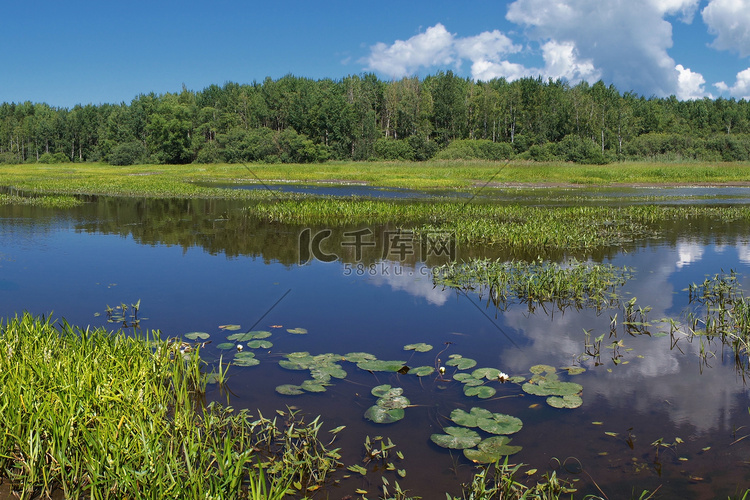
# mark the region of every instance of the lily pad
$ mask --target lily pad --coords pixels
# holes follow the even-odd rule
[[[272,334],[272,333],[268,331],[249,331],[251,332],[246,332],[250,335],[252,335],[251,339],[254,339],[258,340],[267,338],[273,335]]]
[[[477,420],[481,418],[492,418],[492,412],[482,408],[474,407],[468,412],[461,409],[456,409],[451,412],[450,419],[457,424],[466,427],[477,427],[478,425]]]
[[[375,387],[371,390],[371,394],[379,398],[388,397],[394,397],[399,396],[403,394],[403,388],[392,388],[390,385],[384,384]]]
[[[269,341],[261,340],[255,340],[251,341],[246,344],[248,348],[255,349],[267,349],[272,347],[273,345],[274,344]]]
[[[400,420],[404,418],[404,408],[399,408],[387,409],[377,405],[375,405],[367,409],[364,415],[367,419],[380,424],[392,423]]]
[[[316,365],[310,368],[311,373],[314,378],[318,378],[321,376],[327,375],[334,378],[340,379],[344,379],[347,374],[345,370],[340,366],[336,364],[323,364],[321,365]]]
[[[466,386],[479,386],[484,384],[484,381],[473,377],[470,377],[463,380],[462,379],[462,383]]]
[[[287,329],[287,332],[294,334],[306,334],[308,333],[307,329],[303,328],[294,328],[290,329]]]
[[[461,382],[467,381],[468,379],[477,380],[472,377],[472,375],[468,373],[463,372],[465,373],[458,373],[453,376],[454,379]]]
[[[430,438],[435,444],[444,448],[455,449],[463,449],[472,448],[478,444],[481,440],[480,435],[475,431],[462,427],[446,427],[443,429],[446,434],[432,434]]]
[[[543,365],[539,364],[541,365],[536,365],[531,367],[529,371],[533,374],[550,373],[555,373],[556,369],[553,367],[549,365]]]
[[[255,358],[249,358],[245,357],[247,358],[235,358],[233,362],[233,365],[246,367],[253,366],[260,364],[259,360]]]
[[[509,415],[494,413],[491,418],[479,418],[477,421],[479,428],[491,434],[500,434],[504,435],[516,433],[524,426],[521,420],[515,417]]]
[[[418,343],[414,344],[411,344],[404,346],[404,350],[413,350],[417,352],[427,352],[433,349],[433,346],[425,343]]]
[[[428,366],[421,366],[419,367],[413,368],[409,373],[419,376],[419,377],[431,375],[435,370],[434,367]]]
[[[557,408],[566,408],[571,409],[580,407],[583,403],[582,398],[577,395],[567,395],[562,397],[555,396],[551,396],[547,398],[546,402],[551,406]]]
[[[240,329],[241,327],[240,325],[232,324],[228,324],[226,325],[221,325],[220,324],[219,329],[231,331],[235,331]]]
[[[577,375],[585,372],[586,370],[585,368],[581,367],[570,366],[568,367],[563,367],[563,369],[567,370],[569,376],[570,375]]]
[[[480,368],[472,371],[472,376],[477,379],[485,378],[489,380],[496,380],[501,372],[500,370],[493,368]]]
[[[305,380],[300,386],[304,391],[310,392],[314,392],[318,393],[327,391],[325,385],[319,381],[315,380]]]
[[[284,368],[290,370],[306,370],[310,368],[311,358],[309,363],[308,361],[301,359],[289,359],[287,360],[280,360],[278,365]]]
[[[343,355],[344,360],[349,361],[353,363],[358,363],[377,359],[376,356],[369,353],[359,352],[354,352]]]
[[[361,362],[356,365],[361,369],[368,371],[377,371],[396,372],[400,370],[405,364],[405,362],[401,361],[371,360]]]
[[[184,335],[185,338],[191,340],[199,340],[197,339],[204,340],[210,338],[210,334],[209,333],[201,332],[191,332]]]
[[[522,389],[529,394],[541,396],[557,396],[576,395],[582,391],[583,387],[579,384],[570,382],[552,381],[540,381],[539,383],[533,384],[528,382],[522,385]]]
[[[235,343],[230,342],[226,342],[217,345],[217,348],[222,350],[226,350],[235,349],[236,347]]]
[[[474,367],[477,363],[476,361],[470,358],[457,357],[455,358],[449,359],[446,363],[447,366],[453,366],[460,370],[466,370]]]
[[[240,332],[242,333],[237,333],[229,335],[227,338],[228,340],[237,341],[244,341],[253,340],[254,338],[253,334],[249,332]]]
[[[245,352],[239,352],[235,354],[235,358],[251,358],[255,357],[255,354],[253,352],[247,351],[243,351]]]
[[[470,460],[480,463],[492,463],[497,461],[502,457],[512,455],[521,451],[522,447],[518,446],[510,446],[508,443],[512,440],[504,436],[494,436],[481,441],[477,447],[479,449],[464,449],[464,455]]]
[[[476,396],[482,399],[486,399],[491,397],[496,394],[496,390],[489,386],[484,385],[480,386],[464,386],[464,394],[467,396]]]
[[[285,395],[299,395],[304,393],[301,387],[296,385],[290,384],[283,384],[285,385],[280,385],[275,388],[276,392]]]

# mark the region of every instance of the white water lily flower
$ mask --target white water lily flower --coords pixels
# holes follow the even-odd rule
[[[503,372],[500,372],[497,377],[498,380],[502,383],[504,383],[510,379],[509,375]]]
[[[445,368],[444,366],[440,366],[438,369],[438,370],[441,375],[445,374],[446,369]]]
[[[241,351],[243,350],[243,346],[242,344],[238,344],[236,347],[237,351]]]

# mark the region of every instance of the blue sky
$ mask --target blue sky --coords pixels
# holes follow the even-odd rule
[[[5,4],[0,21],[0,102],[46,102],[53,106],[129,102],[140,93],[179,92],[183,84],[192,91],[229,81],[245,83],[292,74],[305,77],[339,79],[351,74],[373,72],[383,79],[398,79],[412,74],[422,76],[449,69],[461,75],[481,80],[502,76],[510,80],[526,76],[538,76],[613,83],[621,91],[686,99],[723,96],[750,99],[750,0],[473,0],[466,2],[427,0],[363,2],[343,1],[276,0],[272,2],[140,0],[126,2],[27,0]]]

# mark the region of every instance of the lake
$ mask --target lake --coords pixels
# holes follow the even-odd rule
[[[524,423],[510,443],[523,448],[510,459],[538,470],[529,481],[553,471],[576,486],[581,494],[601,494],[599,488],[611,498],[638,496],[644,488],[666,497],[707,498],[730,495],[750,485],[750,401],[744,369],[737,367],[734,352],[715,340],[658,335],[669,327],[655,320],[669,317],[682,322],[690,305],[686,288],[718,273],[736,270],[741,288],[747,290],[750,261],[750,223],[723,224],[682,223],[662,228],[661,237],[576,257],[635,269],[635,278],[622,287],[625,300],[636,296],[638,305],[651,307],[649,334],[629,331],[622,323],[623,307],[606,310],[535,308],[514,302],[499,312],[485,294],[461,293],[432,285],[431,267],[446,260],[404,240],[386,253],[383,245],[397,234],[397,228],[383,226],[334,228],[319,250],[300,263],[300,237],[306,228],[265,223],[242,216],[240,202],[205,200],[160,200],[89,197],[83,206],[63,211],[22,206],[0,206],[0,318],[27,311],[82,325],[118,327],[107,321],[107,308],[140,302],[141,326],[175,338],[194,331],[210,333],[212,342],[201,351],[208,364],[233,357],[235,350],[218,349],[234,332],[268,331],[270,347],[254,349],[259,366],[230,366],[228,391],[211,385],[206,398],[272,416],[276,409],[296,408],[312,418],[320,414],[326,430],[346,424],[337,441],[346,464],[362,464],[366,436],[390,438],[405,458],[395,465],[407,473],[373,471],[365,476],[343,470],[340,484],[331,488],[330,498],[344,497],[360,487],[376,497],[381,472],[414,495],[434,499],[459,494],[461,483],[470,480],[474,468],[461,452],[438,447],[429,437],[451,425],[451,411],[479,407],[518,418]],[[583,406],[573,409],[551,408],[542,397],[525,393],[519,384],[493,382],[496,394],[486,399],[465,395],[455,367],[445,366],[453,354],[476,360],[478,367],[494,367],[514,376],[529,377],[532,365],[557,367],[560,379],[583,385]],[[309,371],[284,369],[279,364],[286,354],[305,351],[313,355],[334,353],[346,377],[332,378],[325,392],[283,396],[275,388],[285,384],[297,385],[310,378]],[[401,388],[410,402],[401,421],[377,425],[363,416],[377,401],[371,389],[384,384]],[[411,367],[447,367],[444,375],[369,371],[346,359],[346,354],[364,352]],[[494,248],[455,248],[456,257],[478,256],[505,258]],[[712,203],[747,203],[746,192],[716,192]],[[605,334],[598,357],[586,354],[586,330],[592,338]],[[428,352],[404,351],[405,344],[430,343]],[[586,372],[571,376],[562,367],[584,367]],[[703,190],[699,203],[710,203],[712,192]],[[545,193],[557,205],[566,195]],[[307,236],[312,238],[328,228],[311,228]],[[689,197],[675,196],[674,203],[689,203]],[[356,240],[367,246],[358,257]]]

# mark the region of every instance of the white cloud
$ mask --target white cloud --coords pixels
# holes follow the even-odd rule
[[[675,67],[679,74],[678,77],[678,88],[676,93],[676,97],[681,100],[690,100],[701,99],[706,96],[711,97],[711,95],[706,93],[704,85],[706,84],[704,77],[699,73],[691,71],[689,68],[684,68],[680,63]]]
[[[736,81],[734,85],[730,87],[726,83],[722,81],[713,85],[722,93],[727,93],[732,97],[743,99],[750,100],[750,67],[738,73],[736,77]]]
[[[472,77],[477,80],[488,81],[495,78],[504,78],[510,81],[533,75],[534,70],[517,63],[511,63],[507,61],[495,62],[484,60],[479,60],[471,64]]]
[[[398,40],[389,46],[383,43],[379,43],[371,47],[371,54],[366,59],[367,69],[381,72],[395,78],[400,78],[414,73],[418,68],[445,65],[451,65],[454,61],[454,35],[448,32],[442,24],[437,24],[424,32],[414,36],[405,41]]]
[[[595,67],[593,63],[590,59],[582,60],[579,57],[578,52],[573,42],[559,42],[551,40],[541,46],[545,63],[545,74],[553,79],[562,78],[572,81],[588,80],[593,82],[600,79],[600,73]]]
[[[613,83],[622,91],[634,90],[645,95],[654,94],[664,96],[676,93],[679,87],[679,72],[675,69],[676,64],[667,51],[672,45],[672,25],[663,18],[667,15],[682,14],[683,19],[689,20],[698,4],[697,0],[633,0],[629,2],[602,2],[598,0],[562,0],[554,2],[547,0],[516,0],[509,6],[506,18],[510,21],[527,27],[529,36],[543,44],[553,41],[561,46],[574,48],[577,61],[586,62],[585,70],[596,73],[605,81]]]
[[[707,25],[710,33],[717,36],[711,45],[717,49],[735,51],[742,57],[750,56],[750,0],[710,0],[708,4],[701,12],[704,21]]]
[[[501,60],[502,56],[521,51],[521,46],[513,44],[512,40],[498,30],[490,32],[484,32],[476,36],[456,39],[455,44],[457,52],[460,57],[469,59],[473,61],[488,60],[497,62]]]

